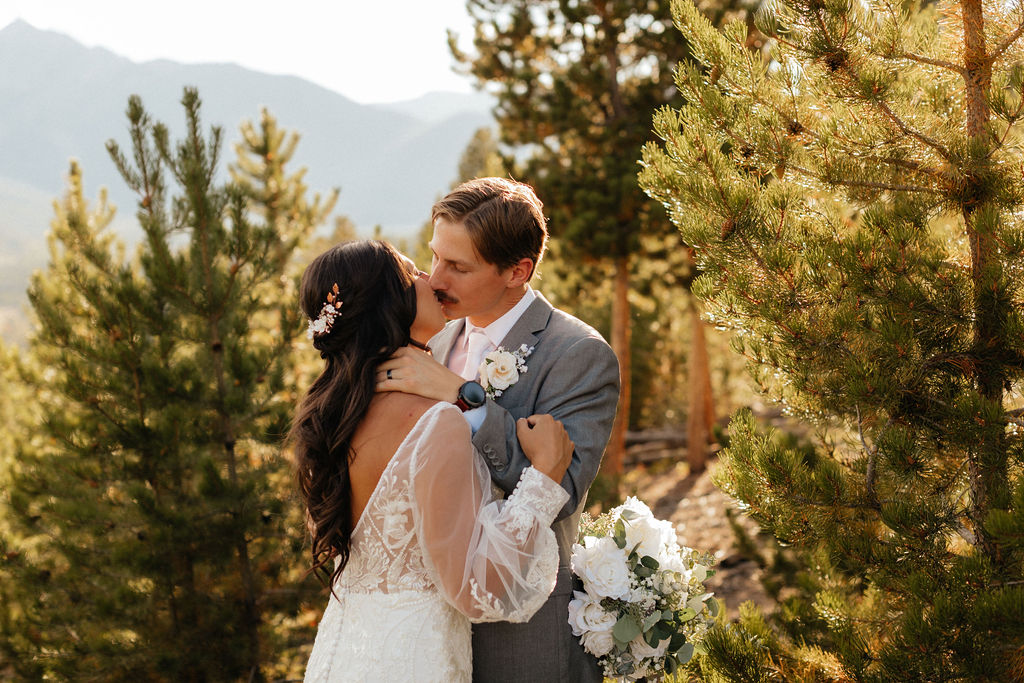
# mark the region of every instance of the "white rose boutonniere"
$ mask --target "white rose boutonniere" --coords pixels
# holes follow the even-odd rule
[[[511,353],[500,346],[497,349],[486,354],[479,368],[480,382],[489,398],[493,399],[501,396],[503,392],[518,381],[521,374],[526,373],[528,369],[525,360],[533,351],[535,347],[528,347],[524,344]]]

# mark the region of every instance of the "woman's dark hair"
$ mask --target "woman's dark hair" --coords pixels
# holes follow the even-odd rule
[[[394,247],[379,241],[358,241],[339,244],[317,257],[304,271],[300,291],[300,307],[312,321],[318,317],[335,285],[342,305],[329,331],[314,336],[313,344],[326,362],[322,373],[313,383],[296,412],[288,439],[293,447],[298,487],[311,521],[312,547],[312,570],[322,579],[330,572],[328,586],[332,586],[348,561],[353,525],[349,465],[354,454],[350,443],[374,396],[376,367],[401,347],[410,343],[410,328],[416,316],[415,278]],[[328,564],[337,557],[337,566],[331,571]]]

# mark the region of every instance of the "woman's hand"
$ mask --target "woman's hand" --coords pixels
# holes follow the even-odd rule
[[[395,391],[418,395],[427,398],[453,403],[457,400],[459,388],[466,381],[424,352],[407,346],[399,349],[378,367],[376,391],[381,392]]]
[[[518,441],[533,467],[547,476],[557,483],[560,483],[571,461],[574,445],[561,422],[546,413],[519,419],[516,424]]]

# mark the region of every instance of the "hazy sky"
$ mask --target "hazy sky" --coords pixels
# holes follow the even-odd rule
[[[0,0],[0,29],[19,17],[38,28],[59,31],[88,46],[100,46],[136,61],[164,58],[186,63],[231,62],[262,72],[297,75],[363,103],[410,99],[426,92],[438,90],[470,92],[470,79],[454,74],[444,32],[450,28],[468,39],[470,23],[463,0],[290,0],[278,1],[178,0],[159,2],[132,0]]]

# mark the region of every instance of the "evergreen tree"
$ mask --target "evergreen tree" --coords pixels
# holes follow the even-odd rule
[[[259,128],[246,125],[234,184],[217,182],[221,130],[203,136],[198,93],[187,89],[183,98],[187,127],[186,138],[172,145],[166,127],[151,120],[135,96],[127,106],[132,145],[128,156],[113,141],[107,145],[126,182],[139,198],[137,216],[145,238],[132,260],[107,228],[112,212],[103,201],[92,210],[83,196],[80,170],[72,164],[69,189],[52,224],[50,266],[34,278],[28,294],[40,326],[31,344],[32,359],[44,372],[23,371],[38,396],[48,443],[24,442],[19,447],[20,470],[13,477],[10,510],[20,523],[30,567],[20,573],[20,582],[41,576],[38,595],[26,612],[39,634],[35,642],[21,643],[23,672],[67,679],[215,681],[294,675],[296,667],[281,659],[288,631],[299,614],[303,595],[292,585],[302,568],[302,519],[290,495],[291,476],[278,448],[293,407],[292,345],[302,330],[290,260],[297,246],[328,213],[334,199],[307,201],[300,177],[283,171],[295,145],[265,112]]]
[[[591,268],[588,284],[596,286],[611,269],[614,286],[610,321],[611,343],[619,359],[623,381],[618,414],[602,469],[614,479],[621,474],[626,432],[631,411],[632,377],[630,279],[635,270],[635,256],[642,253],[641,236],[667,234],[672,228],[660,206],[646,198],[637,184],[635,158],[644,142],[651,140],[650,119],[656,108],[676,101],[672,72],[677,62],[689,59],[689,47],[672,32],[669,0],[639,3],[622,0],[540,0],[468,0],[467,6],[475,24],[474,55],[461,53],[451,37],[452,51],[478,81],[499,99],[495,113],[504,143],[527,150],[522,179],[535,186],[549,215],[551,231],[578,269]]]
[[[816,450],[808,454],[759,435],[749,417],[734,419],[719,483],[777,537],[814,557],[807,583],[820,632],[808,626],[802,651],[779,646],[756,618],[745,624],[746,638],[723,632],[711,643],[709,668],[733,681],[785,674],[776,647],[792,662],[816,660],[809,676],[841,680],[1010,680],[1020,675],[1024,624],[1024,490],[1020,412],[1024,351],[1020,270],[1024,262],[1024,194],[1017,122],[1024,111],[1024,6],[965,0],[942,8],[823,0],[788,0],[766,4],[755,21],[773,41],[768,60],[745,48],[749,29],[738,22],[719,32],[686,0],[673,4],[678,25],[703,67],[681,65],[677,81],[687,105],[658,112],[654,125],[664,144],[645,147],[641,184],[665,205],[705,272],[695,286],[715,324],[731,327],[760,387],[794,412],[830,428]]]

